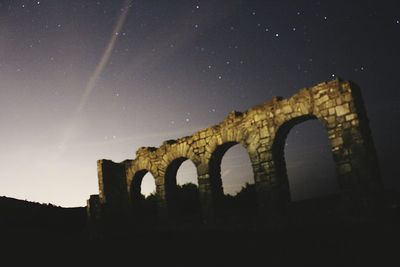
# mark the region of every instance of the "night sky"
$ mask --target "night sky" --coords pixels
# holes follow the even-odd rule
[[[386,189],[400,190],[398,162],[400,113],[399,73],[400,57],[400,4],[396,1],[259,1],[220,0],[196,1],[149,0],[133,1],[104,0],[100,1],[56,0],[25,1],[15,0],[0,0],[0,195],[65,206],[83,206],[90,194],[98,193],[96,160],[103,158],[119,161],[135,157],[135,151],[141,146],[159,146],[164,140],[177,138],[218,123],[232,110],[244,110],[277,96],[288,97],[300,89],[339,77],[354,81],[361,87]],[[337,190],[333,162],[324,128],[315,120],[295,127],[288,137],[286,151],[289,180],[294,200]],[[230,149],[224,158],[222,172],[225,192],[233,194],[247,181],[252,181],[249,158],[239,145]],[[182,183],[196,172],[190,162],[185,162],[177,181]],[[151,192],[151,179],[144,179],[143,193]]]

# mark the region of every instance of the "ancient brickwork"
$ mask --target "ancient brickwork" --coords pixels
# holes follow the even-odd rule
[[[103,160],[98,161],[100,194],[99,199],[102,205],[115,208],[126,209],[132,204],[140,193],[140,187],[143,176],[148,172],[154,176],[159,203],[160,214],[168,216],[169,205],[176,183],[176,176],[179,166],[186,160],[192,161],[197,170],[199,189],[202,208],[205,220],[212,218],[219,199],[223,194],[220,170],[221,160],[226,151],[234,145],[239,144],[246,148],[250,158],[261,212],[267,216],[280,212],[290,200],[289,188],[284,157],[284,144],[289,131],[297,124],[310,119],[318,119],[326,128],[337,170],[339,186],[344,199],[348,199],[363,205],[368,203],[370,197],[380,191],[382,187],[378,172],[376,157],[361,96],[357,86],[347,81],[334,80],[329,82],[322,83],[310,88],[303,89],[289,98],[285,99],[277,97],[270,101],[254,107],[244,112],[233,111],[219,124],[178,139],[165,141],[160,147],[142,147],[136,153],[136,158],[119,163]]]

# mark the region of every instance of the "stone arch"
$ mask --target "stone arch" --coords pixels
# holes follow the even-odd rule
[[[129,190],[132,203],[136,202],[134,201],[141,197],[142,193],[141,192],[143,179],[145,175],[149,173],[151,174],[147,169],[142,169],[140,170],[135,172],[133,175],[132,181],[130,185],[130,190]],[[152,174],[152,176],[154,180],[154,178]],[[155,184],[155,179],[154,182]]]
[[[156,195],[151,194],[146,197],[142,192],[143,180],[148,173],[152,176],[145,179],[152,179],[155,186],[156,184],[156,179],[150,171],[146,169],[141,169],[136,171],[132,172],[132,179],[130,185],[129,196],[130,202],[131,212],[133,216],[133,221],[137,224],[149,225],[155,222],[159,216],[160,212],[160,207],[159,202]]]
[[[211,192],[213,196],[214,200],[218,201],[224,194],[223,190],[223,186],[221,176],[221,166],[222,160],[227,151],[231,148],[236,145],[240,145],[245,148],[248,153],[247,147],[244,142],[231,141],[227,141],[215,147],[208,162],[208,171],[211,189]],[[250,162],[251,158],[249,154]],[[254,169],[253,174],[254,176]]]
[[[196,178],[198,181],[198,165],[190,159],[186,157],[177,157],[169,162],[165,170],[164,180],[165,192],[165,199],[168,211],[168,217],[172,218],[180,215],[180,208],[183,204],[178,202],[182,200],[180,200],[177,194],[177,174],[179,169],[184,162],[190,161],[196,169]]]
[[[188,160],[192,162],[197,169],[201,161],[198,155],[193,151],[193,147],[189,146],[187,142],[178,142],[174,140],[171,140],[166,142],[158,149],[163,151],[163,155],[160,156],[157,166],[159,173],[165,196],[165,201],[172,194],[176,185],[176,175],[179,168],[184,161]]]
[[[166,169],[165,176],[165,187],[167,200],[170,196],[174,194],[174,188],[176,187],[177,183],[176,177],[178,170],[184,161],[189,160],[189,159],[185,157],[178,157],[170,162],[167,167]],[[193,162],[192,163],[196,166]]]
[[[296,126],[306,121],[313,120],[318,120],[325,126],[325,122],[320,120],[314,115],[303,115],[289,119],[280,125],[275,132],[271,148],[272,157],[274,172],[276,176],[276,180],[280,187],[281,192],[281,196],[288,202],[291,200],[290,193],[288,176],[287,175],[286,162],[284,154],[286,140],[290,131]],[[327,137],[328,139],[328,132]]]
[[[250,146],[244,140],[236,139],[241,141],[227,141],[215,146],[207,163],[208,193],[209,199],[208,203],[205,204],[210,206],[201,208],[208,210],[208,214],[218,220],[235,220],[239,218],[243,211],[243,207],[239,208],[235,203],[231,196],[225,195],[224,190],[221,171],[222,161],[228,150],[235,146],[239,146],[245,149],[249,158],[251,170],[251,178],[255,184],[256,171],[255,166],[257,166],[257,162],[253,162],[254,158],[251,151],[249,151]],[[248,218],[253,216],[254,209],[257,209],[258,204],[258,200],[255,200],[255,202],[251,203],[250,211]],[[207,211],[202,213],[207,215]],[[257,199],[257,195],[253,196]],[[252,190],[250,186],[248,189]]]
[[[136,190],[135,192],[137,192],[136,186],[137,188],[138,184],[140,186],[143,178],[147,173],[148,172],[150,172],[154,179],[157,177],[152,171],[151,166],[152,166],[151,161],[147,158],[141,157],[139,157],[134,160],[126,163],[126,178],[127,190],[130,197],[132,196],[133,192],[130,191],[132,190]],[[140,188],[139,189],[138,188],[140,194]]]
[[[138,171],[147,170],[152,173],[155,180],[160,207],[164,210],[166,195],[165,189],[167,168],[177,165],[184,158],[192,160],[197,169],[199,188],[205,218],[213,213],[211,208],[214,198],[221,194],[221,182],[218,178],[222,156],[232,145],[240,143],[247,149],[253,169],[260,210],[270,211],[269,215],[279,213],[283,204],[289,200],[288,185],[278,148],[282,143],[291,127],[305,119],[316,118],[324,124],[327,130],[337,171],[340,189],[347,198],[359,206],[367,206],[382,192],[382,183],[379,173],[375,150],[359,88],[352,82],[337,80],[321,83],[309,88],[302,89],[292,96],[286,99],[276,97],[269,101],[243,112],[232,111],[223,122],[197,132],[190,136],[164,142],[159,148],[143,147],[136,152],[136,159],[117,163],[105,160],[98,161],[99,192],[99,201],[103,207],[110,210],[125,209],[133,180],[140,180],[133,175]]]

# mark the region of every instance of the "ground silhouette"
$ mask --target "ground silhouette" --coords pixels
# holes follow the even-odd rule
[[[204,227],[199,224],[190,224],[199,210],[194,208],[192,204],[198,201],[196,186],[192,184],[178,186],[176,197],[187,204],[181,206],[177,218],[182,219],[181,224],[172,224],[167,227],[157,227],[153,224],[147,225],[144,220],[139,224],[121,224],[118,231],[94,234],[87,227],[84,207],[72,208],[65,208],[2,197],[0,198],[1,228],[1,243],[4,259],[10,259],[14,262],[45,263],[53,264],[61,260],[73,264],[87,262],[93,264],[108,264],[120,265],[128,262],[150,266],[174,264],[176,266],[251,266],[259,265],[274,266],[386,266],[390,263],[400,263],[397,254],[397,246],[400,235],[399,226],[400,218],[398,193],[386,193],[386,208],[379,216],[365,220],[341,221],[331,219],[329,213],[318,213],[319,208],[329,202],[334,203],[334,197],[330,197],[323,203],[311,200],[295,202],[292,208],[300,213],[307,211],[304,220],[295,220],[281,227],[272,229],[254,226],[255,213],[251,209],[254,205],[254,185],[246,184],[236,196],[224,196],[221,205],[227,210],[217,227]],[[143,199],[141,209],[144,214],[154,215],[155,195],[151,195]],[[13,257],[13,252],[23,256]],[[292,217],[297,218],[296,212]]]

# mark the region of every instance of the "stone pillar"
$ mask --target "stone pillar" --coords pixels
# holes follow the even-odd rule
[[[168,207],[167,203],[165,186],[164,179],[163,177],[153,177],[155,178],[156,186],[157,203],[158,209],[158,214],[160,221],[160,222],[164,223],[168,221],[169,216]]]
[[[197,166],[197,170],[200,202],[202,214],[203,223],[210,225],[214,224],[216,221],[216,216],[218,213],[218,205],[220,201],[223,196],[223,192],[221,176],[220,171],[220,164],[215,164],[210,166],[210,160],[204,160],[206,161]]]
[[[371,151],[367,145],[362,133],[358,125],[359,123],[356,114],[350,114],[345,117],[351,123],[347,124],[339,124],[329,129],[330,139],[333,155],[336,165],[338,175],[339,185],[345,200],[351,200],[356,206],[368,207],[375,204],[373,198],[381,191],[383,186],[379,177],[379,173],[377,164],[375,151]]]
[[[90,197],[87,201],[87,203],[86,210],[88,219],[92,221],[96,221],[100,219],[101,217],[101,206],[99,198],[99,195],[90,195]]]
[[[274,123],[263,121],[257,129],[250,135],[249,134],[247,149],[252,166],[258,202],[259,213],[264,223],[268,225],[275,224],[283,214],[285,206],[289,202],[290,198],[288,185],[284,162],[283,153],[279,154],[279,158],[273,157],[272,141],[275,130]],[[265,116],[268,114],[265,110],[259,112],[258,117]]]
[[[378,162],[368,123],[368,121],[361,95],[360,89],[353,83],[337,81],[335,85],[337,93],[330,96],[331,100],[335,105],[330,106],[322,103],[317,107],[318,113],[325,122],[327,129],[338,176],[338,180],[345,206],[349,208],[371,208],[379,204],[379,197],[383,190],[383,185],[379,173]]]
[[[89,232],[92,235],[96,235],[99,229],[101,222],[102,217],[101,210],[101,206],[99,198],[99,195],[90,195],[90,197],[87,201],[86,211],[87,215],[87,224]]]
[[[203,174],[198,176],[199,193],[201,209],[203,223],[207,225],[213,224],[214,220],[214,204],[212,190],[209,174]]]
[[[290,200],[289,188],[286,173],[282,171],[283,166],[277,167],[277,161],[273,159],[271,148],[266,148],[265,151],[260,152],[260,162],[252,162],[256,187],[257,197],[258,199],[260,216],[266,225],[274,226],[282,221],[280,220],[284,214],[286,206]]]
[[[130,213],[130,206],[126,180],[125,164],[115,163],[111,161],[107,160],[98,160],[98,173],[99,189],[100,193],[99,196],[99,200],[104,210],[104,215],[110,219],[126,218]]]

